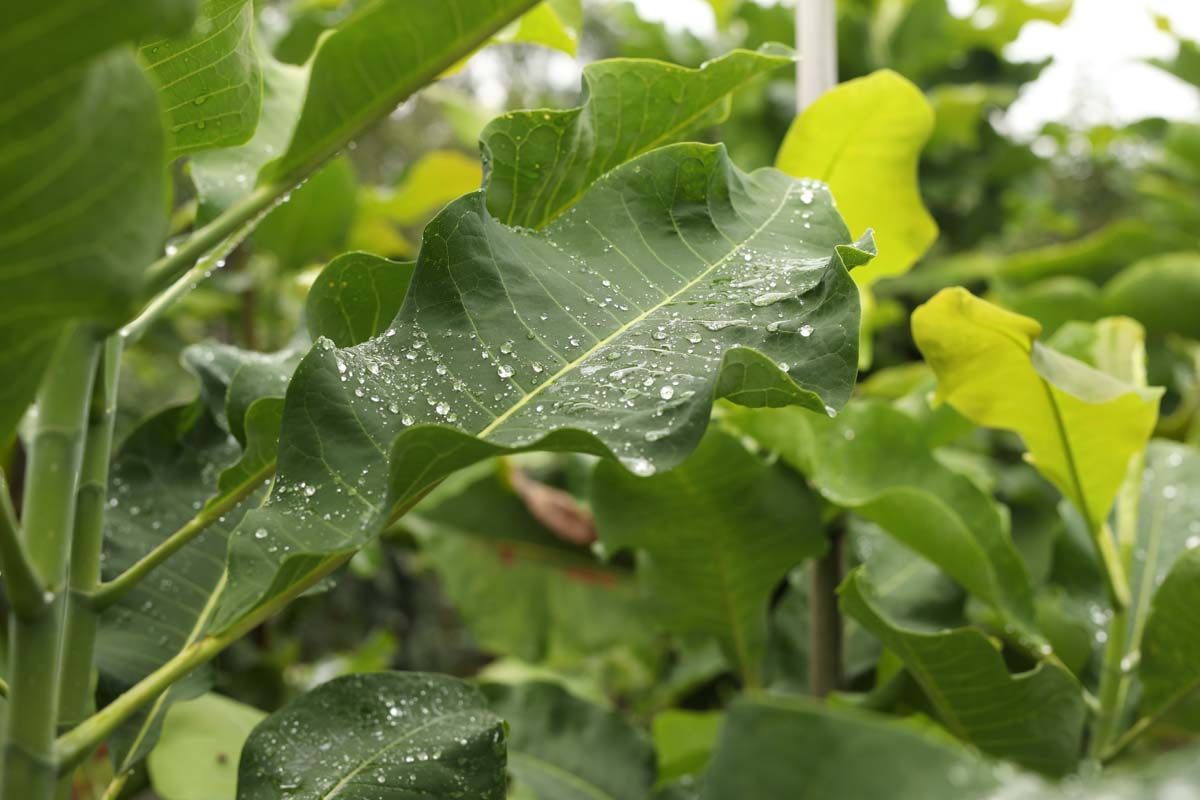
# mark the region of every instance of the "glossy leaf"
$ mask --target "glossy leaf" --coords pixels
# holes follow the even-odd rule
[[[205,149],[239,145],[250,139],[257,125],[262,101],[262,75],[253,40],[254,11],[252,3],[245,0],[204,0],[197,25],[188,35],[148,42],[140,48],[141,59],[157,83],[164,113],[167,117],[173,155]]]
[[[702,437],[715,396],[750,405],[797,403],[818,409],[841,406],[854,378],[857,337],[857,295],[845,269],[870,257],[854,246],[821,189],[767,169],[747,176],[731,166],[718,146],[676,145],[650,153],[612,173],[567,215],[540,233],[511,230],[486,214],[481,191],[450,205],[430,226],[404,305],[385,335],[345,351],[326,341],[305,356],[289,388],[280,448],[280,475],[270,503],[246,522],[231,546],[230,578],[217,623],[223,626],[327,557],[357,549],[445,474],[512,449],[576,450],[620,458],[642,474],[680,462]],[[813,213],[811,230],[791,224],[803,210]]]
[[[658,61],[616,59],[590,63],[583,70],[584,103],[575,109],[515,111],[493,120],[481,134],[481,145],[488,170],[487,209],[498,220],[506,224],[539,229],[574,204],[598,178],[619,165],[654,148],[678,140],[693,131],[720,121],[728,115],[731,94],[752,80],[793,62],[788,50],[774,46],[755,52],[737,50],[693,70]]]
[[[143,269],[159,254],[166,231],[166,177],[163,169],[165,146],[157,99],[151,86],[131,54],[121,50],[69,67],[55,67],[54,81],[43,75],[24,84],[9,82],[9,70],[22,75],[6,37],[19,39],[22,30],[54,24],[22,10],[0,37],[0,61],[7,65],[0,83],[0,186],[6,187],[0,201],[0,340],[6,343],[0,354],[0,439],[10,433],[33,396],[64,328],[78,320],[113,328],[124,321],[137,294]],[[74,4],[58,3],[68,13]]]
[[[944,290],[913,313],[914,340],[939,378],[939,397],[980,425],[1014,430],[1022,436],[1034,466],[1072,502],[1095,532],[1102,527],[1133,455],[1144,448],[1157,418],[1159,390],[1147,390],[1123,382],[1036,342],[1040,327],[1034,320],[1008,312],[959,290]]]
[[[926,441],[920,424],[900,410],[880,401],[851,402],[834,420],[787,409],[741,411],[732,416],[735,424],[809,477],[815,487],[826,499],[878,524],[892,536],[945,571],[972,594],[995,607],[1028,638],[1035,638],[1032,590],[1029,577],[1011,540],[1007,520],[994,501],[967,476],[956,472],[937,459]]]
[[[637,553],[639,581],[665,627],[681,633],[704,633],[717,639],[749,685],[761,684],[761,665],[767,630],[767,608],[776,586],[793,566],[822,552],[827,547],[818,504],[801,481],[758,460],[733,436],[713,431],[687,460],[667,473],[646,478],[635,477],[613,462],[601,462],[593,478],[592,503],[601,540],[610,551],[630,549]]]
[[[538,800],[645,800],[655,777],[654,752],[647,738],[619,713],[576,698],[558,686],[546,682],[517,685],[488,684],[483,687],[490,709],[508,723],[508,770],[517,783]]]
[[[267,715],[260,710],[215,693],[208,693],[196,699],[174,705],[166,715],[159,740],[146,762],[155,794],[164,800],[232,800],[236,795],[238,766],[241,748],[250,732]]]
[[[987,752],[1051,775],[1062,775],[1073,769],[1079,760],[1084,722],[1088,714],[1081,687],[1070,673],[1046,661],[1027,672],[1011,675],[1001,654],[982,632],[969,627],[934,633],[905,627],[882,608],[860,568],[851,574],[839,589],[842,610],[859,621],[897,655],[926,694],[941,721],[958,736]]]
[[[345,800],[377,800],[381,795],[439,800],[468,797],[483,800],[505,799],[505,733],[502,721],[489,711],[480,691],[450,677],[417,673],[370,673],[337,678],[297,698],[259,724],[245,743],[238,772],[238,800],[275,800],[283,795],[294,800],[322,800],[336,796]]]
[[[310,76],[301,114],[285,153],[268,168],[267,180],[301,178],[344,147],[370,123],[387,115],[402,101],[474,49],[511,20],[533,5],[535,0],[447,0],[435,3],[416,3],[405,0],[384,0],[359,8],[321,40],[310,66]]]
[[[340,347],[351,347],[383,334],[399,310],[410,282],[415,264],[411,262],[397,262],[366,253],[353,252],[341,255],[330,262],[314,281],[306,300],[305,317],[310,336],[314,341],[324,336]]]
[[[881,70],[865,77],[845,82],[824,94],[793,121],[777,157],[776,166],[789,174],[817,179],[827,183],[851,231],[873,229],[881,252],[871,265],[855,273],[856,282],[863,287],[881,278],[905,273],[921,257],[937,237],[937,226],[922,202],[917,180],[919,154],[933,131],[934,115],[931,107],[917,87],[893,71]]]

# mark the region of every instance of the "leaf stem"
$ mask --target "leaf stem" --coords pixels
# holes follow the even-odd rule
[[[44,589],[33,569],[26,551],[20,540],[20,527],[11,502],[10,490],[4,475],[0,471],[0,568],[3,572],[6,593],[15,613],[21,617],[34,618],[45,610]]]
[[[116,602],[138,584],[148,574],[213,524],[228,511],[260,487],[275,471],[276,462],[272,460],[233,489],[212,501],[189,521],[115,578],[100,584],[87,594],[87,600],[94,609],[103,610]]]
[[[820,699],[841,687],[842,680],[842,623],[838,604],[837,589],[842,577],[842,526],[836,522],[829,532],[829,545],[826,553],[811,564],[809,671],[810,692]]]
[[[54,747],[59,699],[58,694],[61,663],[62,619],[74,521],[75,501],[83,450],[84,430],[99,348],[94,332],[81,327],[65,332],[39,390],[24,501],[23,538],[33,572],[50,595],[48,611],[30,620],[14,614],[10,631],[12,645],[9,668],[11,684],[7,730],[7,744],[2,796],[27,800],[52,800],[57,782]]]
[[[353,552],[330,555],[304,577],[270,600],[254,609],[220,633],[203,637],[181,651],[109,704],[57,740],[54,750],[60,770],[70,769],[82,760],[123,722],[185,675],[214,657],[231,644],[285,607],[292,601],[349,560]]]

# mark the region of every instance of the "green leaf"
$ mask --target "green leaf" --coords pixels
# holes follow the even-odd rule
[[[724,720],[723,711],[693,711],[670,709],[655,716],[652,725],[653,739],[658,758],[659,769],[658,782],[663,784],[688,776],[699,776],[705,771],[716,743],[719,731]]]
[[[817,179],[827,183],[851,231],[873,229],[881,252],[872,264],[854,273],[859,286],[868,286],[880,278],[904,274],[921,257],[936,238],[939,229],[922,202],[917,180],[918,158],[933,129],[935,114],[919,89],[894,71],[884,70],[842,84],[824,94],[795,119],[777,155],[776,166],[789,174]]]
[[[1034,465],[1082,513],[1092,533],[1101,530],[1132,457],[1143,449],[1155,424],[1161,390],[1145,389],[1125,383],[1036,342],[1040,327],[1036,322],[975,298],[963,289],[944,290],[913,313],[913,338],[939,379],[939,397],[979,425],[1013,430],[1022,436]]]
[[[0,61],[7,65],[0,83],[0,186],[6,187],[0,201],[0,341],[7,343],[0,353],[0,439],[8,436],[33,396],[64,328],[76,320],[112,328],[124,321],[138,290],[143,269],[159,254],[166,231],[166,178],[163,167],[165,145],[158,104],[152,88],[131,54],[122,50],[55,72],[55,81],[16,86],[8,82],[8,67],[16,63],[5,40],[30,27],[54,24],[32,17],[0,33]],[[74,4],[59,2],[66,11]]]
[[[417,673],[371,673],[337,678],[299,697],[265,719],[251,734],[243,749],[238,774],[238,800],[273,800],[285,796],[294,800],[321,800],[335,796],[343,800],[376,800],[381,794],[398,798],[503,800],[505,796],[505,733],[502,721],[488,710],[483,694],[466,684],[450,677]]]
[[[1177,334],[1194,339],[1200,339],[1200,316],[1194,312],[1200,305],[1200,253],[1179,253],[1156,256],[1139,261],[1124,270],[1103,288],[1102,301],[1107,313],[1127,315],[1139,320],[1151,335]]]
[[[164,113],[169,121],[173,155],[201,150],[242,144],[251,138],[257,125],[262,101],[262,75],[253,39],[254,7],[248,0],[204,0],[196,27],[186,35],[149,42],[140,48],[141,59],[157,83]]]
[[[881,607],[861,569],[857,569],[840,586],[841,608],[880,638],[884,645],[899,657],[926,694],[942,722],[959,737],[986,752],[1051,775],[1062,775],[1073,769],[1079,760],[1083,729],[1087,713],[1082,688],[1067,671],[1044,661],[1027,672],[1011,676],[1001,654],[982,632],[971,628],[934,632],[905,628]]]
[[[536,44],[559,50],[573,56],[577,53],[578,38],[583,21],[582,0],[545,0],[525,14],[507,30],[497,36],[496,41],[502,43],[521,43]]]
[[[1029,640],[1036,640],[1032,591],[1029,577],[1010,537],[1007,520],[993,500],[968,477],[947,467],[931,451],[919,422],[882,401],[854,401],[833,420],[788,409],[741,410],[731,415],[735,425],[811,478],[813,485],[827,500],[879,525],[895,538],[941,568],[967,590],[994,607]]]
[[[518,685],[489,684],[482,687],[492,711],[508,723],[508,770],[522,788],[531,791],[536,800],[645,800],[654,780],[655,769],[654,752],[647,738],[619,713],[576,698],[558,686],[548,683],[531,683]]]
[[[855,376],[858,296],[844,265],[869,257],[847,243],[849,236],[822,190],[769,169],[748,175],[731,166],[720,147],[692,144],[661,148],[609,174],[568,214],[541,232],[512,230],[487,215],[481,191],[460,199],[432,221],[402,310],[383,336],[342,351],[326,340],[304,357],[289,388],[281,439],[279,477],[270,502],[246,521],[230,548],[230,578],[217,623],[223,626],[321,564],[358,548],[443,476],[485,458],[519,449],[574,450],[621,458],[642,474],[679,463],[704,434],[714,396],[752,405],[796,403],[820,410],[843,404]],[[792,224],[802,211],[812,212],[811,230]]]
[[[261,56],[263,89],[260,117],[253,137],[243,145],[196,153],[190,160],[190,174],[195,187],[198,201],[197,222],[204,225],[253,189],[261,168],[280,154],[288,144],[298,118],[308,79],[307,69],[278,62],[268,56]]]
[[[176,704],[166,714],[158,744],[148,757],[148,771],[155,794],[164,800],[233,800],[237,787],[237,772],[241,748],[250,732],[267,715],[260,710],[215,693],[208,693],[194,700]]]
[[[685,69],[672,64],[648,60],[613,59],[591,63],[583,69],[584,101],[580,107],[563,110],[518,110],[493,120],[481,134],[481,145],[488,170],[487,207],[492,216],[506,224],[538,229],[571,207],[598,178],[624,162],[728,117],[731,94],[751,81],[793,61],[789,51],[776,45],[755,52],[736,50],[697,69]]]
[[[296,270],[335,255],[344,247],[355,216],[357,179],[349,158],[341,157],[331,161],[320,169],[299,188],[291,192],[287,200],[270,211],[255,228],[252,239],[256,254],[272,256],[281,270]]]
[[[415,267],[414,262],[399,262],[360,252],[351,252],[339,256],[330,262],[314,281],[306,300],[305,317],[310,336],[314,341],[324,336],[343,348],[359,344],[383,334],[400,309]]]
[[[776,586],[793,566],[827,548],[818,505],[802,482],[783,470],[764,464],[727,433],[711,432],[688,459],[667,473],[646,478],[635,477],[613,462],[600,462],[593,479],[592,503],[601,540],[609,550],[631,549],[638,554],[638,576],[665,627],[681,633],[704,633],[718,639],[748,685],[760,685],[769,601]]]
[[[533,5],[535,0],[447,0],[435,3],[415,3],[404,0],[383,0],[360,7],[322,39],[311,63],[307,92],[298,122],[284,155],[267,169],[266,179],[282,181],[303,177],[340,150],[371,123],[391,112],[398,104],[489,38],[495,31]]]
[[[629,648],[647,649],[658,631],[639,622],[644,610],[628,571],[600,563],[587,547],[569,544],[545,529],[497,475],[487,475],[448,497],[431,498],[405,519],[442,580],[442,587],[479,646],[492,653],[567,670],[587,658]]]
[[[729,711],[707,777],[703,800],[744,800],[748,798],[823,798],[911,800],[982,800],[993,797],[1000,783],[993,768],[972,752],[922,726],[885,717],[829,708],[801,698],[756,693],[735,701]],[[1028,793],[1015,792],[1014,797],[1042,797],[1043,783],[1026,777],[1022,788]]]
[[[1147,453],[1146,472],[1139,509],[1139,538],[1134,551],[1133,589],[1135,622],[1143,618],[1145,626],[1139,674],[1143,687],[1140,708],[1145,715],[1159,715],[1200,687],[1200,630],[1195,611],[1200,597],[1200,498],[1194,488],[1200,484],[1200,454],[1195,449],[1174,443],[1153,442]]]
[[[477,189],[482,181],[482,170],[477,159],[453,150],[434,150],[423,155],[413,164],[395,190],[378,198],[389,218],[401,225],[412,225],[426,221],[431,214],[462,195]]]

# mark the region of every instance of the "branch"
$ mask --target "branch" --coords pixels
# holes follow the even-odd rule
[[[19,525],[11,500],[9,487],[4,475],[0,471],[0,567],[3,571],[6,590],[13,608],[18,615],[27,618],[34,618],[47,607],[44,597],[45,589],[34,572],[27,553],[20,540]]]

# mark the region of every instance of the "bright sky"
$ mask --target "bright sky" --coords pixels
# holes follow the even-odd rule
[[[1155,28],[1154,14],[1164,15],[1183,37],[1200,40],[1200,0],[1075,0],[1072,14],[1061,27],[1038,22],[1027,25],[1008,53],[1017,60],[1038,60],[1053,55],[1055,60],[1035,83],[1027,87],[1008,114],[1007,128],[1022,138],[1033,135],[1043,123],[1052,120],[1073,122],[1085,127],[1104,122],[1119,124],[1149,116],[1200,120],[1200,91],[1142,62],[1147,57],[1172,57],[1175,46],[1173,38]],[[687,28],[701,35],[710,35],[715,28],[712,12],[705,0],[633,0],[644,18],[661,20],[673,27]],[[950,0],[953,12],[967,15],[975,9],[977,0]]]

